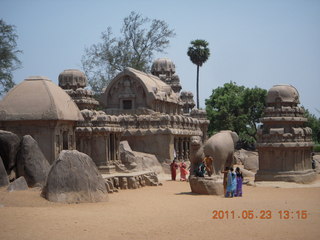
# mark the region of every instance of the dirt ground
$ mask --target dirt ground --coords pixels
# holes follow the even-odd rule
[[[62,204],[49,202],[40,197],[40,191],[36,189],[25,191],[7,193],[4,187],[0,189],[0,239],[28,239],[32,240],[71,239],[131,239],[135,240],[154,239],[176,240],[203,239],[288,239],[320,239],[320,188],[314,185],[299,188],[263,186],[244,186],[244,196],[240,198],[225,198],[218,196],[211,196],[191,194],[189,184],[185,182],[163,180],[163,186],[155,187],[146,187],[135,190],[121,190],[117,193],[109,194],[109,202],[76,204]],[[281,211],[282,220],[279,211]]]

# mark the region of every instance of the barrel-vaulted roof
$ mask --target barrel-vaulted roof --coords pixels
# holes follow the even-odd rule
[[[11,90],[7,94],[0,102],[0,121],[36,120],[59,120],[82,121],[83,118],[78,108],[69,95],[65,91],[45,77],[39,76],[33,76],[26,79]]]
[[[102,101],[105,101],[107,95],[110,90],[112,90],[113,85],[120,80],[127,76],[131,77],[139,81],[145,90],[146,93],[148,97],[148,101],[152,101],[157,100],[174,103],[179,104],[180,104],[180,102],[179,95],[174,92],[171,87],[171,86],[162,81],[157,77],[151,74],[148,74],[137,70],[132,68],[126,68],[126,69],[117,75],[110,83],[105,91]]]

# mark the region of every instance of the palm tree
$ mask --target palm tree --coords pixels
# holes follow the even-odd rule
[[[198,39],[198,40],[191,41],[191,45],[188,49],[187,55],[189,56],[193,64],[197,65],[197,80],[196,84],[197,102],[197,107],[199,110],[199,66],[200,68],[203,64],[203,63],[207,61],[210,55],[210,51],[208,47],[209,43],[207,41]]]

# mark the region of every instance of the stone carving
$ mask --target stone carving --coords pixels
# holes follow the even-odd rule
[[[17,154],[17,161],[16,165],[17,172],[17,176],[24,176],[27,182],[30,187],[37,185],[43,186],[45,183],[48,173],[49,173],[50,165],[40,149],[37,143],[30,135],[27,135],[22,138],[19,150]]]
[[[119,177],[119,185],[121,189],[128,189],[128,182],[127,177]]]
[[[83,118],[77,106],[67,94],[58,86],[45,77],[39,76],[32,76],[21,82],[0,101],[0,112],[5,110],[6,116],[4,119],[0,118],[0,128],[14,133],[21,137],[25,135],[31,135],[38,143],[40,148],[48,161],[52,163],[56,158],[62,149],[75,149],[76,146],[75,139],[74,127],[77,121],[82,121]]]
[[[191,165],[189,181],[190,186],[192,192],[202,194],[216,195],[220,195],[224,192],[222,183],[222,179],[220,174],[225,166],[231,166],[233,163],[233,155],[236,144],[238,140],[238,136],[235,132],[229,131],[221,131],[214,135],[205,142],[203,146],[202,146],[200,137],[191,137]],[[197,177],[195,173],[195,169],[198,169],[199,165],[203,160],[205,155],[213,158],[213,177]]]
[[[265,109],[265,115],[261,120],[263,127],[258,132],[258,137],[257,146],[259,154],[259,169],[256,175],[255,181],[282,181],[309,182],[315,179],[315,174],[311,167],[312,135],[312,130],[308,127],[304,127],[304,123],[308,120],[303,116],[304,110],[299,105],[299,94],[296,88],[290,85],[274,85],[268,92],[266,100],[267,106]]]
[[[50,201],[57,202],[74,203],[107,201],[108,197],[105,182],[91,158],[87,155],[74,150],[63,150],[60,154],[57,160],[53,164],[47,178],[46,184],[42,191],[42,196]]]
[[[132,176],[127,178],[128,180],[128,188],[131,189],[137,189],[138,187],[136,180],[136,178]]]
[[[11,192],[14,191],[19,191],[28,190],[28,186],[26,181],[24,177],[22,176],[18,178],[12,182],[11,182],[7,188],[7,191]]]

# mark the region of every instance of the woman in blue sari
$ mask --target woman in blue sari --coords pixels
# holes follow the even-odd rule
[[[228,173],[227,188],[225,197],[234,197],[235,192],[237,187],[237,183],[236,174],[234,172],[232,167],[231,166]]]

